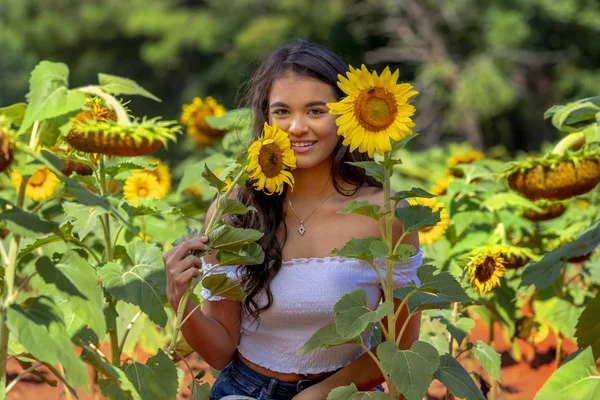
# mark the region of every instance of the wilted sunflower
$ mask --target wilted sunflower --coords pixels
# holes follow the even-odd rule
[[[10,164],[13,158],[12,150],[10,144],[9,138],[7,133],[0,126],[0,172],[4,171]]]
[[[247,169],[250,173],[250,179],[255,181],[254,186],[256,190],[263,190],[269,195],[275,193],[281,194],[285,183],[293,187],[294,183],[294,179],[291,173],[284,168],[291,169],[296,168],[296,159],[287,133],[277,128],[275,120],[272,127],[265,123],[263,136],[254,142],[248,149],[248,156],[250,161]]]
[[[80,161],[68,159],[62,160],[63,164],[62,173],[67,176],[71,176],[74,172],[81,176],[89,176],[93,174],[93,170],[92,167]]]
[[[457,177],[462,177],[464,174],[459,169],[453,168],[459,165],[463,165],[470,164],[477,160],[483,159],[485,156],[483,153],[475,150],[472,150],[466,153],[458,153],[454,155],[448,159],[447,164],[450,168],[447,168],[445,171],[447,175]]]
[[[25,195],[26,197],[36,201],[40,201],[52,196],[59,181],[58,177],[46,167],[43,167],[36,170],[27,181]],[[11,180],[13,185],[18,192],[22,181],[22,175],[15,170],[12,171]]]
[[[532,209],[528,209],[523,213],[523,217],[531,221],[538,222],[550,220],[560,217],[566,210],[566,206],[562,202],[558,202],[543,200],[541,200],[534,203],[543,210],[540,213]]]
[[[441,207],[440,220],[436,225],[419,229],[419,238],[421,244],[427,244],[431,245],[440,239],[444,235],[448,228],[449,222],[449,217],[443,203],[439,202],[434,198],[414,198],[409,200],[410,205],[420,205],[429,207],[434,212],[438,211]]]
[[[155,175],[150,174],[144,171],[145,172],[135,172],[126,179],[123,189],[125,199],[132,205],[137,205],[139,199],[144,198],[148,199],[153,198],[159,199],[163,197],[162,195],[163,191]]]
[[[450,181],[455,180],[454,176],[449,176],[447,177],[441,178],[431,187],[430,192],[438,196],[441,196],[447,193],[447,190],[449,186]]]
[[[204,118],[211,116],[218,117],[224,115],[226,111],[224,107],[217,102],[213,97],[207,96],[204,101],[199,97],[194,98],[192,104],[184,104],[182,108],[183,112],[181,118],[181,123],[186,125],[188,135],[190,135],[198,146],[207,146],[213,143],[214,140],[223,136],[225,131],[212,128]]]
[[[390,139],[398,141],[412,133],[410,129],[416,125],[411,119],[415,112],[415,107],[407,103],[408,99],[417,93],[410,84],[397,84],[399,73],[398,69],[392,74],[387,66],[379,77],[376,72],[370,73],[363,64],[360,70],[350,67],[350,72],[346,72],[347,78],[338,74],[338,87],[348,95],[339,102],[327,104],[331,114],[340,115],[336,120],[339,135],[344,137],[343,144],[350,147],[350,151],[357,149],[361,152],[367,152],[369,157],[373,157],[375,151],[381,155],[392,150]]]
[[[504,265],[507,262],[502,258],[500,249],[494,250],[487,248],[471,259],[467,267],[470,268],[470,283],[479,294],[486,293],[495,287],[500,285],[500,278],[503,277],[506,270]]]

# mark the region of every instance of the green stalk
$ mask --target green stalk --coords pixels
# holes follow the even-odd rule
[[[8,345],[10,333],[7,324],[7,311],[13,302],[14,285],[17,260],[21,236],[14,233],[10,244],[8,256],[8,263],[6,266],[4,276],[4,287],[2,299],[2,307],[0,310],[0,360],[6,360],[8,353]],[[5,400],[7,391],[6,382],[6,363],[0,364],[0,400]],[[28,178],[23,177],[20,184],[17,202],[17,206],[22,209],[25,201],[25,194]],[[34,123],[29,145],[31,149],[35,151],[39,142],[39,136],[37,135],[39,127],[39,120]]]
[[[178,304],[175,326],[172,339],[170,344],[166,351],[169,355],[176,347],[179,334],[182,328],[182,323],[185,306],[195,287],[190,279],[187,285],[184,293]],[[226,192],[222,195],[218,193],[215,205],[215,210],[204,231],[204,235],[207,236],[212,232],[215,222],[219,220],[222,214],[221,199],[223,198],[227,199],[245,172],[245,168],[242,168],[238,174],[233,180]]]
[[[565,154],[568,149],[575,145],[580,143],[585,142],[585,136],[583,131],[574,132],[569,134],[559,141],[552,151],[552,154],[561,155]]]

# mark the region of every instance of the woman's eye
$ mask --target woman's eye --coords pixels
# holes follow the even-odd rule
[[[311,109],[309,112],[310,114],[315,115],[323,114],[324,112],[323,110],[319,109]]]
[[[272,110],[272,114],[279,115],[283,115],[287,113],[287,110],[281,109],[277,109],[273,111]]]

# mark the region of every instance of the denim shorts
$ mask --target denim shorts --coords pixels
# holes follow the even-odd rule
[[[262,375],[244,364],[237,355],[222,371],[211,388],[210,400],[218,400],[224,397],[233,395],[246,396],[259,400],[271,399],[276,400],[290,400],[303,390],[324,380],[335,372],[317,378],[300,380],[296,382],[285,382]],[[384,391],[381,385],[374,389]]]

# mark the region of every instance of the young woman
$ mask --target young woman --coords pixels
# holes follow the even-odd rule
[[[366,154],[350,153],[337,134],[336,116],[329,114],[326,103],[339,101],[344,94],[337,86],[337,75],[346,73],[346,66],[339,57],[320,45],[299,41],[278,49],[261,65],[253,77],[248,104],[255,111],[254,140],[261,134],[264,122],[273,123],[288,133],[297,161],[297,168],[291,171],[295,181],[293,191],[288,188],[280,195],[268,195],[253,189],[250,183],[235,194],[240,201],[256,207],[259,211],[242,216],[232,216],[229,222],[235,226],[257,229],[265,233],[260,243],[265,251],[264,264],[245,267],[221,267],[213,272],[226,272],[245,287],[246,299],[242,302],[218,298],[203,290],[204,304],[186,323],[182,331],[189,344],[208,364],[222,371],[212,388],[211,399],[218,399],[231,394],[244,395],[259,399],[325,399],[333,388],[354,384],[361,390],[382,389],[379,385],[384,380],[374,362],[359,346],[348,344],[299,356],[295,355],[316,331],[334,320],[333,306],[343,295],[356,288],[362,288],[368,293],[368,306],[375,309],[382,295],[377,275],[367,263],[352,259],[331,256],[334,248],[340,249],[352,238],[380,237],[379,227],[374,221],[359,215],[337,213],[352,201],[368,201],[383,206],[384,198],[381,184],[366,175],[362,169],[348,165],[346,161],[367,161]],[[188,281],[198,275],[198,268],[217,262],[214,256],[205,256],[203,260],[185,254],[192,249],[205,250],[207,238],[201,237],[187,241],[165,253],[164,258],[167,274],[167,292],[171,304],[176,309]],[[415,278],[422,255],[420,251],[406,263],[395,265],[394,286],[405,285]],[[419,335],[420,318],[412,318],[400,342],[400,348],[409,348]],[[417,233],[410,233],[404,241],[420,250]],[[393,230],[395,243],[402,235],[402,225],[397,220]],[[190,299],[184,313],[189,313],[196,305]],[[401,327],[408,311],[402,310],[398,323]],[[365,343],[369,343],[370,331],[365,335]],[[212,206],[206,217],[207,222],[212,214]]]

